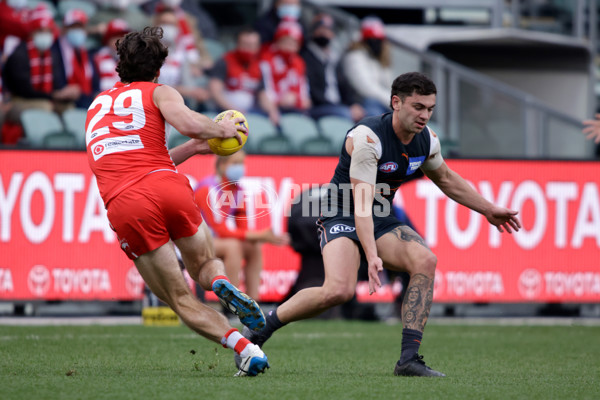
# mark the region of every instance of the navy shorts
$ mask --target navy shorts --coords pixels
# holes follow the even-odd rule
[[[343,216],[341,212],[339,216],[327,217],[322,217],[317,220],[320,242],[321,251],[327,243],[339,237],[346,237],[351,239],[357,243],[361,248],[359,239],[356,231],[354,215]],[[393,215],[382,217],[373,216],[374,226],[374,234],[375,240],[399,226],[405,225]]]

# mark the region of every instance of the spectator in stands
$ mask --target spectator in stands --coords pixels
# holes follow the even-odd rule
[[[79,97],[80,91],[77,85],[68,85],[63,74],[60,51],[55,42],[58,31],[50,13],[44,8],[37,8],[30,14],[31,18],[29,22],[30,34],[27,40],[20,43],[7,59],[2,72],[2,79],[11,104],[11,108],[3,126],[3,143],[16,143],[23,133],[20,123],[20,111],[31,108],[38,108],[50,111],[64,109],[64,105]]]
[[[306,64],[306,73],[308,80],[312,105],[310,113],[315,120],[328,115],[334,115],[357,121],[365,117],[365,112],[359,101],[360,99],[341,73],[340,62],[340,55],[332,44],[336,37],[333,18],[329,15],[321,13],[314,17],[310,30],[310,39],[300,53]]]
[[[141,5],[142,9],[149,15],[153,15],[159,3],[169,8],[174,8],[179,17],[184,11],[185,15],[186,23],[189,24],[190,28],[199,32],[202,38],[206,38],[216,40],[218,39],[218,32],[217,25],[212,17],[205,9],[201,7],[199,0],[153,0],[145,2]]]
[[[29,11],[26,0],[4,0],[0,2],[0,54],[2,54],[2,59],[6,59],[18,44],[20,41],[27,40],[29,34],[28,23],[28,19]]]
[[[94,32],[103,35],[108,23],[112,20],[119,18],[126,21],[133,31],[143,30],[143,28],[150,25],[151,20],[142,10],[138,4],[130,0],[95,0],[98,7],[97,12],[90,19],[90,24],[93,28]]]
[[[99,89],[99,78],[96,66],[86,47],[87,34],[86,29],[88,18],[84,11],[79,9],[71,9],[65,15],[63,19],[63,29],[58,41],[63,66],[62,71],[65,75],[65,79],[69,85],[74,85],[78,87],[80,95],[73,99],[77,108],[88,108],[92,102]]]
[[[28,10],[26,0],[2,0],[0,3],[0,71],[3,66],[5,61],[19,43],[23,40],[27,40],[29,34],[28,25]],[[11,124],[8,124],[8,129],[4,129],[0,130],[0,141],[3,143],[13,143],[21,134],[21,128],[17,125],[13,126],[11,134]],[[0,78],[0,126],[4,125],[5,118],[6,114],[10,112],[11,107],[10,103],[6,102],[2,93],[2,82]],[[14,139],[11,135],[15,136]]]
[[[118,59],[118,55],[116,49],[116,42],[131,30],[126,21],[121,19],[116,19],[109,22],[102,38],[102,47],[98,50],[94,56],[94,60],[99,74],[99,90],[104,91],[112,88],[120,79],[116,69]]]
[[[301,7],[300,0],[274,0],[271,8],[257,19],[254,26],[260,35],[261,43],[268,45],[274,40],[276,31],[281,21],[299,21],[301,16]]]
[[[223,58],[218,61],[215,66],[208,74],[210,78],[208,87],[212,98],[220,111],[231,109],[247,112],[266,114],[276,126],[279,122],[279,111],[276,104],[270,99],[266,92],[259,59],[260,39],[258,32],[251,28],[244,28],[237,33],[237,44],[235,49],[224,54]]]
[[[259,299],[260,274],[263,262],[262,255],[262,243],[269,243],[277,245],[289,245],[289,238],[287,234],[277,235],[269,228],[261,230],[252,230],[248,229],[245,199],[239,182],[245,174],[245,151],[239,151],[230,156],[216,156],[216,175],[210,176],[200,182],[195,191],[195,200],[204,218],[214,235],[214,244],[216,256],[222,259],[225,265],[226,273],[233,285],[237,286],[243,262],[245,261],[245,292],[254,299]],[[234,199],[233,204],[222,199]]]
[[[205,46],[203,37],[201,31],[197,30],[195,24],[192,20],[191,16],[184,11],[179,5],[171,6],[167,4],[176,3],[170,0],[162,0],[156,5],[155,14],[161,13],[166,10],[171,10],[177,18],[178,28],[178,33],[176,41],[178,45],[185,49],[186,55],[191,64],[202,69],[197,71],[196,75],[201,75],[203,70],[211,69],[214,65],[214,61],[210,53]]]
[[[366,111],[367,115],[378,115],[389,111],[389,95],[392,79],[389,43],[385,38],[384,25],[378,17],[366,17],[361,24],[361,40],[351,45],[342,62],[345,76],[352,87],[362,98],[361,102]]]
[[[300,49],[303,36],[300,25],[293,21],[282,21],[276,31],[273,44],[263,51],[261,58],[261,66],[268,95],[277,105],[281,112],[307,112],[311,105],[308,84],[306,77],[306,65],[298,53]]]
[[[209,99],[209,92],[203,87],[198,86],[197,81],[202,74],[202,70],[199,64],[200,57],[195,48],[191,50],[181,38],[180,34],[179,21],[173,9],[159,6],[152,22],[154,26],[160,26],[163,30],[163,43],[169,48],[169,54],[162,67],[157,82],[171,86],[179,91],[186,101],[194,103],[196,107]]]

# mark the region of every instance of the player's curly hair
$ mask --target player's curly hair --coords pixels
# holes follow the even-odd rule
[[[156,76],[163,64],[168,54],[168,49],[161,41],[163,34],[162,28],[158,27],[146,27],[141,31],[128,33],[121,39],[116,42],[116,46],[119,59],[116,70],[122,82],[129,83],[139,81],[152,81]]]
[[[430,78],[423,74],[418,72],[409,72],[398,76],[393,82],[391,92],[391,98],[395,95],[399,97],[403,102],[408,97],[414,94],[422,95],[426,96],[432,94],[437,94],[437,90],[435,84]],[[390,107],[393,108],[393,106],[390,97]]]

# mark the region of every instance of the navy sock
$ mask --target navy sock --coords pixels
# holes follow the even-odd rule
[[[421,342],[423,334],[422,332],[416,330],[404,328],[402,331],[402,342],[401,355],[400,359],[399,364],[402,364],[414,357],[418,352]]]
[[[277,309],[276,309],[269,312],[265,318],[266,322],[266,326],[260,333],[265,336],[270,337],[274,331],[286,325],[280,321],[277,315]]]

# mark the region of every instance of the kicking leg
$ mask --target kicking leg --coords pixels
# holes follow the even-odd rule
[[[220,343],[222,338],[231,328],[224,317],[219,313],[198,301],[192,293],[183,277],[171,242],[135,259],[135,264],[140,274],[148,286],[157,297],[170,306],[180,317],[184,323],[197,333],[215,342]]]
[[[175,241],[182,254],[183,261],[191,276],[206,290],[212,290],[219,298],[222,304],[239,317],[242,324],[253,330],[260,330],[265,326],[265,320],[262,311],[255,301],[237,289],[226,276],[223,262],[215,256],[211,234],[203,221],[196,233],[189,237],[180,238]]]
[[[322,287],[312,287],[301,290],[266,316],[267,326],[260,332],[250,332],[244,329],[243,334],[254,343],[261,345],[271,336],[273,332],[288,323],[316,316],[330,308],[350,300],[355,293],[357,278],[357,273],[360,263],[360,254],[357,245],[350,238],[341,237],[328,243],[323,250],[323,256],[325,272],[325,279]]]

